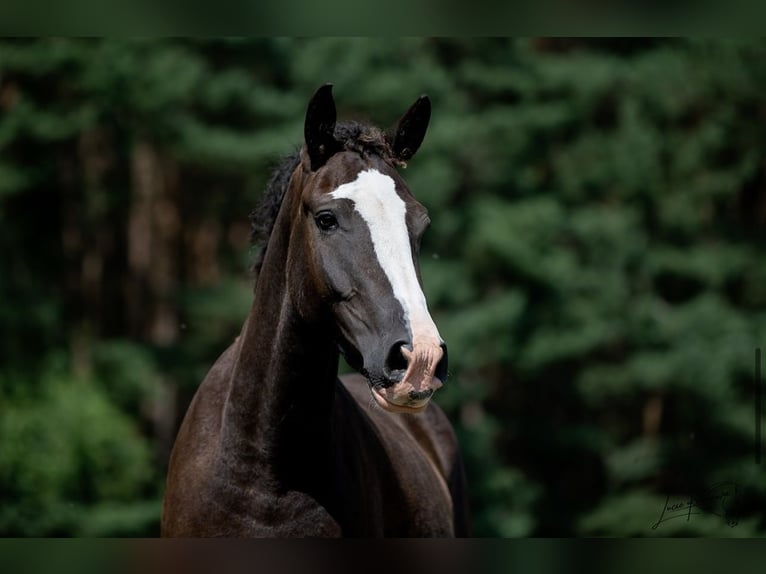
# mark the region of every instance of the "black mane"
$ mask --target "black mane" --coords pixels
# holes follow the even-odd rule
[[[296,150],[290,154],[282,158],[273,172],[267,184],[259,204],[250,214],[251,230],[251,243],[260,247],[253,265],[253,271],[259,272],[265,255],[266,247],[291,176],[300,162],[300,150]],[[376,155],[395,165],[391,148],[384,132],[378,128],[364,123],[350,121],[338,123],[333,134],[343,150],[352,151],[364,156]]]

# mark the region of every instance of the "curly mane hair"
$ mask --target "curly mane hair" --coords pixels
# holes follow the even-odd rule
[[[259,204],[250,214],[251,230],[251,244],[260,247],[253,265],[253,270],[256,274],[260,271],[264,258],[269,238],[271,234],[290,179],[300,160],[300,149],[282,158],[274,170],[267,184]],[[395,160],[386,134],[378,128],[364,123],[350,121],[338,123],[333,134],[341,150],[356,152],[363,156],[376,155],[388,162],[396,165],[401,162]]]

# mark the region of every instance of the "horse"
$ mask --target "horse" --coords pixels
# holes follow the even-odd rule
[[[443,411],[430,399],[447,378],[447,349],[427,308],[417,259],[422,235],[430,223],[426,209],[416,201],[397,170],[410,160],[422,143],[431,115],[430,99],[422,95],[388,132],[362,122],[337,122],[331,84],[325,84],[310,98],[305,117],[303,146],[281,162],[269,181],[262,205],[252,216],[255,232],[267,238],[255,265],[254,301],[238,337],[217,360],[198,389],[181,424],[170,458],[160,525],[163,537],[449,537],[470,535],[465,473],[455,433]],[[339,355],[357,372],[338,378]]]

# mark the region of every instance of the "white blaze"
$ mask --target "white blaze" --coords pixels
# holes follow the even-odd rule
[[[373,169],[359,172],[356,180],[342,185],[330,194],[333,198],[353,200],[355,209],[368,225],[375,253],[382,268],[390,283],[395,297],[402,306],[413,338],[413,346],[426,345],[439,346],[442,342],[437,329],[428,311],[425,297],[418,281],[412,257],[406,222],[406,207],[404,202],[395,191],[395,184],[392,178]]]

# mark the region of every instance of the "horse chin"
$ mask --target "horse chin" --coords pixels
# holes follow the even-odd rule
[[[389,412],[398,413],[408,413],[413,414],[422,413],[427,407],[431,397],[417,401],[405,398],[403,402],[395,402],[395,396],[390,399],[386,396],[388,389],[381,389],[371,385],[370,387],[371,393],[377,404],[383,409]],[[441,385],[439,379],[433,379],[437,387]]]

